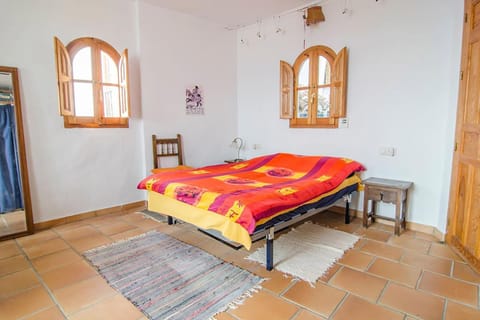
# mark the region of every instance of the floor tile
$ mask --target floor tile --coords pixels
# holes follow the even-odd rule
[[[23,249],[29,258],[32,259],[59,251],[69,248],[65,241],[60,238],[56,238],[49,240],[27,247]]]
[[[56,226],[52,230],[56,232],[61,233],[67,230],[79,228],[88,224],[88,219],[84,219],[86,220],[82,220],[68,223]]]
[[[380,320],[403,320],[403,314],[385,308],[362,299],[350,294],[334,315],[333,320],[373,320],[371,319]]]
[[[136,227],[132,225],[122,221],[120,221],[110,224],[103,225],[98,227],[98,230],[102,233],[109,236],[120,233],[133,229],[137,228]]]
[[[383,243],[371,240],[367,240],[366,244],[359,250],[365,252],[392,260],[399,261],[403,253],[403,249]]]
[[[443,244],[439,243],[432,243],[431,247],[428,253],[433,256],[435,256],[443,258],[455,260],[460,262],[464,262],[464,260],[459,256],[449,247]]]
[[[18,255],[22,254],[21,253],[20,249],[14,241],[10,240],[2,244],[0,248],[0,259],[3,259]]]
[[[111,239],[116,242],[116,241],[123,240],[137,236],[145,233],[145,231],[139,228],[135,227],[134,228],[127,231],[116,234],[110,236]]]
[[[27,317],[23,320],[64,320],[65,318],[61,311],[56,307],[51,307],[40,311],[36,312],[30,316]]]
[[[93,277],[97,275],[96,271],[84,261],[76,261],[53,270],[42,274],[42,277],[47,286],[52,290],[56,290],[67,286],[80,281]]]
[[[334,288],[320,282],[318,282],[313,286],[307,282],[303,281],[299,281],[283,294],[285,298],[295,302],[304,306],[311,310],[316,312],[326,317],[330,316],[340,302],[346,294],[346,292],[342,290]]]
[[[87,237],[83,238],[79,238],[74,240],[70,242],[71,246],[76,250],[81,253],[89,250],[95,248],[109,244],[113,242],[114,241],[110,239],[106,236],[102,234],[98,233],[99,234],[93,234]]]
[[[392,283],[387,286],[380,300],[380,303],[395,309],[426,320],[435,320],[442,319],[442,317],[445,299],[426,293],[422,292],[400,285]]]
[[[225,260],[266,278],[261,291],[249,298],[237,309],[230,309],[218,315],[218,320],[261,319],[313,320],[364,319],[400,319],[407,320],[430,319],[456,320],[480,319],[478,304],[479,277],[453,250],[430,235],[408,230],[403,232],[400,237],[393,237],[393,227],[375,223],[367,229],[362,228],[360,220],[356,219],[349,225],[344,225],[342,215],[326,212],[315,216],[316,223],[364,236],[312,287],[304,282],[288,277],[277,271],[268,272],[262,265],[244,259],[251,253],[244,249],[233,250],[198,232],[194,226],[184,223],[169,226],[136,213],[104,215],[60,226],[25,237],[0,242],[0,291],[10,292],[8,296],[0,299],[0,319],[64,319],[63,311],[68,312],[73,319],[95,319],[106,318],[148,320],[122,296],[116,293],[84,259],[78,251],[145,233],[150,230],[157,230],[173,236],[192,245],[199,246]],[[48,285],[52,290],[54,299],[60,303],[57,307],[43,286]],[[417,289],[413,287],[418,270],[422,270]],[[254,243],[252,251],[264,245],[265,240]],[[24,255],[24,251],[35,258],[29,259]],[[70,239],[72,243],[63,240],[60,235]],[[20,276],[10,277],[20,272]],[[24,305],[31,298],[31,303]]]
[[[256,293],[250,298],[246,299],[243,304],[232,310],[229,310],[229,313],[243,320],[271,319],[280,320],[289,320],[298,310],[297,306],[267,292],[262,289],[260,292]],[[268,305],[268,308],[264,307]]]
[[[83,225],[76,228],[74,228],[62,231],[59,231],[60,236],[64,239],[69,242],[72,242],[79,239],[83,239],[89,237],[101,234],[97,229],[92,226],[88,225]]]
[[[236,320],[236,318],[235,318],[231,315],[226,312],[221,312],[223,313],[220,313],[214,316],[214,319],[217,320]]]
[[[47,255],[36,258],[32,260],[32,264],[37,271],[41,274],[66,265],[76,261],[81,261],[82,257],[74,251],[69,248],[68,249],[60,251]]]
[[[0,261],[0,277],[13,273],[30,268],[30,264],[29,263],[23,255],[17,255],[8,258],[2,259]]]
[[[452,301],[448,301],[445,316],[445,320],[476,320],[480,319],[480,310],[469,307],[456,303]]]
[[[392,233],[390,232],[372,228],[367,228],[369,229],[364,229],[358,233],[365,238],[382,242],[386,242],[392,237]]]
[[[402,235],[400,236],[396,236],[391,238],[388,243],[392,245],[401,247],[405,249],[412,250],[419,253],[426,254],[430,248],[432,242],[426,240],[409,237]]]
[[[348,291],[365,299],[372,301],[376,301],[387,282],[387,280],[355,270],[345,267],[337,272],[335,276],[330,280],[329,284],[338,288]]]
[[[421,269],[417,267],[413,267],[408,265],[379,258],[378,257],[368,270],[368,273],[374,274],[381,277],[406,285],[410,287],[415,287],[421,273]]]
[[[88,308],[81,311],[68,318],[71,320],[103,320],[107,319],[124,320],[135,320],[139,319],[144,316],[140,311],[133,306],[127,299],[120,295],[115,295],[115,296],[104,299]]]
[[[35,312],[46,308],[55,304],[51,299],[46,290],[43,287],[39,286],[34,288],[33,288],[16,295],[0,301],[0,312],[2,320],[9,320],[18,319],[24,316],[29,315]]]
[[[336,272],[342,268],[342,266],[336,263],[328,269],[317,281],[323,282],[326,283],[336,274]]]
[[[367,269],[367,268],[371,263],[374,259],[374,256],[364,253],[358,250],[348,250],[344,255],[338,262],[340,264],[348,266],[352,268],[357,269],[363,271]]]
[[[452,266],[452,260],[437,257],[428,255],[421,254],[413,252],[405,252],[401,259],[401,262],[406,264],[445,275],[450,275]]]
[[[465,264],[457,261],[455,262],[454,263],[453,274],[452,274],[454,278],[461,280],[467,281],[478,284],[480,283],[480,274],[476,273],[468,264]]]
[[[321,320],[325,319],[306,310],[301,310],[295,318],[295,320]]]
[[[6,298],[6,297],[14,295],[21,291],[40,285],[40,283],[36,275],[31,268],[24,270],[10,274],[0,278],[0,299]]]
[[[433,234],[429,234],[421,232],[417,232],[416,234],[416,238],[419,239],[421,239],[433,242],[439,242],[439,239],[434,236]]]
[[[437,274],[426,271],[422,277],[419,285],[419,289],[460,302],[471,305],[476,307],[478,304],[478,286]]]
[[[71,285],[58,290],[53,291],[53,293],[67,315],[72,314],[89,305],[103,298],[110,296],[114,296],[117,292],[107,284],[103,278],[99,276],[93,277],[83,281],[77,282]]]
[[[23,247],[30,247],[55,238],[58,238],[59,236],[58,234],[51,230],[45,230],[37,233],[19,238],[15,240]]]
[[[274,269],[274,270],[270,271],[266,270],[264,266],[259,265],[259,267],[253,272],[257,275],[265,279],[266,280],[260,284],[263,288],[278,294],[282,293],[294,280],[291,276],[285,275],[285,274]]]

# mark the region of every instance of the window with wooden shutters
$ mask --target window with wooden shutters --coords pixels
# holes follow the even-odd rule
[[[313,46],[303,51],[297,58],[292,68],[285,60],[280,62],[280,117],[284,119],[290,119],[290,127],[306,128],[310,127],[321,128],[338,128],[339,118],[346,117],[346,91],[347,69],[347,49],[343,48],[337,55],[332,49],[325,46]]]
[[[102,127],[128,127],[128,119],[130,115],[128,71],[128,51],[125,49],[121,56],[111,45],[102,40],[94,38],[81,38],[73,40],[65,47],[61,41],[55,37],[54,39],[60,113],[64,118],[64,124],[66,128],[79,127],[97,128]]]

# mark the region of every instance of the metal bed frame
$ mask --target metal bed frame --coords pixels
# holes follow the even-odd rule
[[[342,198],[345,202],[345,224],[350,224],[350,204],[353,192],[357,191],[358,184],[354,184],[341,190],[337,193],[326,198],[327,200],[327,204],[324,203],[320,208],[316,207],[317,203],[310,204],[302,206],[292,211],[283,219],[275,221],[273,220],[257,228],[251,236],[252,242],[257,241],[265,237],[266,241],[266,269],[270,272],[273,268],[274,263],[273,258],[273,247],[275,231],[276,232],[283,230],[294,224],[298,223],[332,207],[336,201]],[[200,231],[236,249],[243,247],[240,245],[236,246],[226,241],[208,230],[198,229]],[[167,221],[170,226],[175,223],[173,216],[167,216]]]

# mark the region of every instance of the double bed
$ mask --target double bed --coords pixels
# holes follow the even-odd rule
[[[343,198],[347,200],[347,211],[351,193],[357,191],[360,181],[357,173],[364,169],[360,163],[346,158],[319,156],[306,156],[283,153],[279,153],[254,158],[243,162],[210,166],[188,170],[162,172],[148,176],[138,184],[138,188],[148,190],[148,209],[192,224],[204,230],[213,230],[229,240],[242,245],[249,250],[253,241],[266,235],[267,241],[267,249],[266,266],[270,271],[273,267],[273,240],[275,232],[331,206],[338,200]],[[349,215],[346,211],[346,220]]]

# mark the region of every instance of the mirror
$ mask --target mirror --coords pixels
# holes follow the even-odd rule
[[[0,240],[8,239],[32,233],[33,231],[33,224],[25,148],[21,107],[20,96],[20,92],[17,68],[0,66]]]

